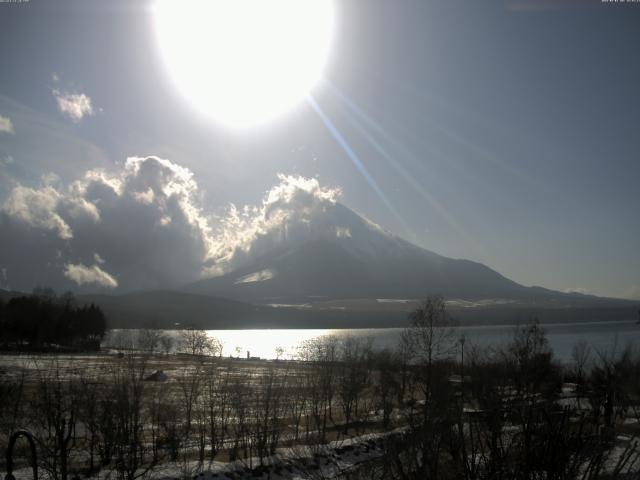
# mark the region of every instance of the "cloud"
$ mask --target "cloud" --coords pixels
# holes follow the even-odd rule
[[[28,290],[39,284],[49,284],[59,289],[74,286],[88,286],[87,282],[80,284],[68,276],[69,265],[94,265],[118,279],[117,285],[120,290],[176,287],[200,278],[204,270],[210,267],[214,239],[210,217],[203,212],[200,201],[201,194],[190,170],[168,160],[152,156],[129,158],[116,169],[90,169],[77,180],[67,183],[55,178],[44,178],[39,187],[28,187],[17,183],[0,209],[0,266],[6,267],[14,288]]]
[[[83,93],[75,93],[63,92],[57,89],[53,89],[52,93],[56,99],[58,107],[61,113],[69,118],[72,122],[77,123],[81,121],[86,116],[94,115],[94,108],[90,97]]]
[[[285,242],[294,243],[329,232],[336,226],[323,222],[328,210],[333,208],[341,194],[339,189],[320,186],[318,179],[278,174],[279,183],[266,193],[260,205],[256,206],[245,206],[241,208],[231,205],[224,216],[217,219],[217,228],[212,245],[214,264],[209,271],[210,274],[219,274],[237,267]],[[337,232],[331,233],[337,236]]]
[[[5,157],[4,158],[0,157],[0,165],[1,167],[5,167],[11,165],[15,163],[13,156],[9,155]]]
[[[0,133],[15,134],[15,130],[12,122],[10,118],[0,115]]]
[[[322,185],[318,179],[299,176],[278,174],[278,183],[265,193],[259,205],[249,205],[239,208],[232,204],[222,216],[216,218],[212,241],[211,266],[205,269],[205,276],[215,276],[248,266],[261,259],[266,254],[285,254],[309,241],[330,242],[366,260],[382,249],[390,249],[397,253],[399,245],[406,249],[405,243],[365,217],[340,204],[341,189]]]
[[[108,288],[115,288],[119,285],[115,278],[108,273],[101,269],[98,265],[88,266],[81,264],[67,264],[65,267],[64,276],[81,286],[87,284],[93,284]]]
[[[3,205],[2,210],[12,217],[19,220],[32,227],[55,231],[61,239],[69,239],[73,237],[70,227],[61,216],[57,213],[57,209],[62,197],[60,193],[50,186],[44,187],[38,190],[19,185],[14,188],[9,197]]]
[[[11,173],[13,179],[27,185],[34,185],[44,172],[54,172],[67,182],[74,180],[85,171],[92,168],[112,168],[114,163],[105,151],[77,135],[79,131],[61,116],[52,116],[38,111],[0,94],[0,113],[12,119],[17,134],[9,136],[0,133],[0,145],[6,137],[10,144],[0,146],[0,156],[5,159],[0,161],[5,166],[0,166],[0,177],[4,168]],[[6,197],[12,185],[3,184],[0,178],[0,205]],[[7,155],[13,155],[15,162],[7,168]]]
[[[16,182],[0,209],[0,267],[5,268],[13,288],[27,291],[38,285],[50,285],[57,289],[73,288],[88,291],[92,288],[108,286],[120,291],[179,287],[207,276],[217,275],[246,264],[282,244],[292,245],[323,234],[341,241],[350,241],[359,234],[352,223],[341,217],[345,209],[337,204],[341,190],[322,186],[317,179],[279,174],[277,184],[266,192],[258,205],[239,207],[231,204],[218,216],[207,213],[202,205],[202,194],[190,170],[169,160],[150,156],[128,158],[114,169],[91,169],[72,182],[52,176],[44,176],[39,186],[31,187]]]

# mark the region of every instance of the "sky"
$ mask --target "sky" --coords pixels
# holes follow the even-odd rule
[[[275,200],[292,199],[291,191],[340,196],[339,201],[396,235],[442,255],[479,261],[522,284],[626,298],[640,298],[640,93],[640,56],[640,3],[559,0],[433,1],[336,0],[333,36],[323,76],[306,99],[272,121],[248,129],[227,126],[198,111],[175,84],[159,49],[151,1],[32,0],[0,3],[0,288],[28,289],[45,282],[61,288],[111,290],[176,286],[216,272],[216,258],[237,236],[229,231],[247,226]]]

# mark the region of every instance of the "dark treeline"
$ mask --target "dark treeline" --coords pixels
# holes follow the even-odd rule
[[[106,329],[106,319],[100,308],[94,305],[78,306],[73,295],[69,292],[57,297],[51,289],[35,289],[32,295],[12,298],[5,304],[0,298],[0,348],[7,350],[28,350],[33,351],[56,350],[98,350]]]
[[[31,367],[0,371],[0,392],[5,408],[0,411],[0,449],[12,429],[19,425],[31,429],[37,438],[41,467],[52,480],[64,480],[83,475],[130,480],[147,477],[171,463],[174,475],[187,480],[212,466],[214,461],[235,462],[236,473],[228,478],[269,478],[272,472],[295,472],[299,478],[478,480],[485,479],[526,480],[586,480],[636,477],[640,460],[635,440],[640,432],[640,353],[636,350],[594,352],[585,344],[576,345],[571,364],[556,363],[542,327],[534,321],[515,329],[510,344],[494,349],[477,349],[457,332],[441,298],[429,298],[411,315],[410,324],[396,350],[376,351],[366,338],[328,336],[312,340],[300,348],[300,361],[246,361],[220,358],[220,345],[198,330],[184,331],[176,348],[169,348],[158,331],[137,332],[137,350],[126,340],[120,355],[103,355],[88,368],[58,355]],[[280,447],[291,447],[292,456],[274,456]]]

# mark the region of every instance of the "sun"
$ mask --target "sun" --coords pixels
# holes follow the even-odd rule
[[[233,126],[245,127],[265,123],[289,110],[304,98],[321,77],[330,49],[334,19],[334,0],[157,0],[154,10],[156,29],[161,53],[173,79],[182,93],[199,109],[221,123]]]

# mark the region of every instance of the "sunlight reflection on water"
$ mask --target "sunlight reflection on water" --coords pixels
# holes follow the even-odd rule
[[[223,343],[223,355],[246,357],[248,351],[251,356],[270,359],[279,356],[283,358],[297,358],[300,346],[306,341],[325,335],[371,337],[375,348],[396,348],[403,328],[389,328],[387,329],[279,329],[231,330],[207,330],[208,335],[218,338]],[[572,348],[578,341],[586,341],[596,351],[607,352],[614,348],[619,351],[628,345],[640,345],[640,326],[631,321],[603,322],[543,325],[556,358],[563,361],[570,361]],[[465,336],[466,342],[465,350],[472,345],[483,347],[504,345],[512,339],[515,326],[507,325],[491,326],[470,326],[460,327],[456,334]]]
[[[222,356],[244,357],[250,356],[265,359],[300,359],[301,348],[307,341],[324,336],[332,335],[339,338],[350,336],[371,338],[375,349],[395,349],[399,342],[402,328],[381,328],[379,329],[263,329],[241,330],[206,330],[207,334],[218,339],[222,345]],[[618,321],[614,322],[601,322],[562,324],[547,324],[543,326],[556,359],[570,363],[572,350],[576,343],[583,341],[590,345],[594,353],[615,351],[620,352],[628,345],[640,347],[640,326],[633,321]],[[512,340],[515,326],[511,325],[492,325],[488,326],[466,326],[458,328],[455,334],[457,338],[465,336],[465,352],[469,352],[473,346],[484,347],[501,347]],[[135,337],[136,330],[112,330],[103,343],[104,347],[118,345],[117,337],[124,335],[131,338]],[[173,330],[164,332],[177,340],[181,331]]]
[[[252,356],[269,359],[279,357],[289,359],[298,358],[299,349],[305,342],[315,338],[331,335],[342,336],[351,335],[361,335],[358,330],[305,329],[252,329],[250,330],[207,330],[207,334],[220,340],[223,346],[223,356],[247,356],[247,352]]]

